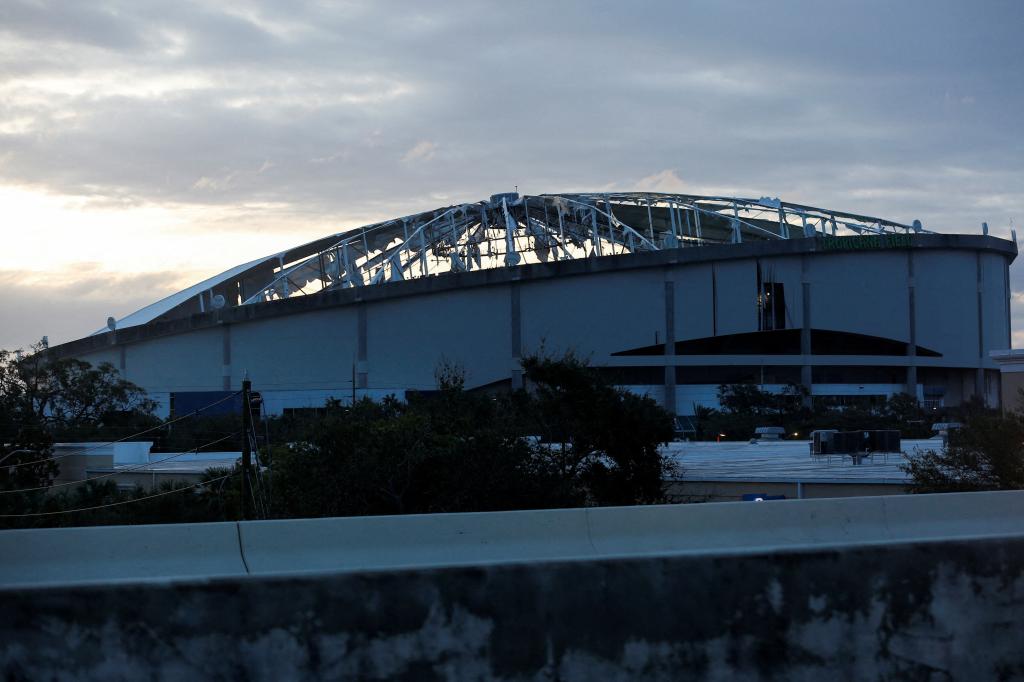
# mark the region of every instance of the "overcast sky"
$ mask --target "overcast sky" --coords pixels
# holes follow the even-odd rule
[[[831,1],[501,2],[143,2],[0,1],[0,348],[23,347],[46,333],[53,344],[82,336],[164,295],[228,267],[340,229],[513,189],[531,193],[612,189],[634,189],[762,195],[909,222],[917,217],[934,230],[978,233],[984,219],[996,235],[1008,235],[1012,219],[1024,222],[1024,1]],[[1024,269],[1013,266],[1015,345],[1023,344]]]

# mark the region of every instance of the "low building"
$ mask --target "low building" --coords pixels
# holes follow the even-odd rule
[[[810,441],[784,440],[749,442],[677,442],[669,444],[664,453],[681,469],[681,480],[668,484],[669,499],[679,502],[709,502],[736,501],[758,497],[775,498],[782,496],[788,499],[850,497],[902,494],[908,492],[909,476],[900,467],[908,456],[944,447],[941,437],[922,440],[903,440],[900,453],[877,453],[858,459],[839,454],[812,456]]]
[[[218,452],[151,452],[153,442],[137,442],[103,443],[59,443],[54,445],[53,455],[60,468],[54,483],[66,487],[73,483],[94,480],[98,483],[110,480],[123,489],[143,488],[148,490],[155,489],[165,482],[199,483],[210,468],[231,468],[241,458],[241,453],[228,451]]]
[[[1024,412],[1024,349],[992,350],[989,355],[997,364],[1000,372],[1000,403],[1004,411]]]

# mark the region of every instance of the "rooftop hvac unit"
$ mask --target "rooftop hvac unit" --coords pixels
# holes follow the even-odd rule
[[[871,432],[871,451],[882,453],[899,453],[901,450],[901,433],[897,430],[877,430]]]
[[[835,452],[833,448],[833,436],[839,431],[833,429],[829,430],[816,430],[811,433],[811,452],[815,455],[827,455]]]
[[[899,430],[863,430],[865,431],[835,432],[832,437],[832,453],[841,454],[882,453],[899,453],[901,446],[901,435]]]

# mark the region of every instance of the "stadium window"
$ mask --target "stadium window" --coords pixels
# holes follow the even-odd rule
[[[888,397],[884,395],[822,395],[813,397],[813,403],[815,407],[821,407],[845,409],[851,408],[862,409],[875,410],[883,408]]]
[[[786,328],[785,292],[783,283],[769,282],[764,282],[759,295],[758,304],[760,315],[759,330],[764,331],[781,330]]]
[[[772,366],[766,365],[761,368],[762,374],[760,383],[765,384],[799,384],[801,380],[801,368],[798,366]]]
[[[731,365],[729,366],[700,366],[676,367],[677,384],[686,385],[754,384],[796,384],[800,382],[800,366],[785,366],[769,365],[759,366],[749,365],[745,366]]]
[[[664,383],[665,377],[665,368],[660,366],[626,366],[622,367],[598,367],[594,370],[607,381],[615,385],[626,386],[660,385]]]
[[[732,384],[758,384],[761,369],[757,366],[749,366],[731,365],[729,366],[692,366],[676,368],[676,382],[680,385],[709,385]]]
[[[758,327],[759,331],[768,331],[786,329],[786,322],[785,291],[782,283],[774,281],[774,269],[770,267],[763,270],[759,261],[756,272],[757,286]]]

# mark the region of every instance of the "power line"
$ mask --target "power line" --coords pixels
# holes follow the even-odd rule
[[[253,501],[262,513],[265,518],[269,517],[269,507],[268,496],[264,489],[266,486],[262,472],[263,466],[259,453],[259,438],[256,432],[256,424],[250,418],[250,432],[249,434],[255,467],[254,466],[255,497],[259,499]],[[263,408],[262,403],[259,405],[261,418],[263,413]]]
[[[16,468],[60,459],[71,456],[83,454],[129,440],[198,415],[198,413],[227,401],[239,395],[241,391],[238,391],[207,405],[181,416],[131,435],[112,441],[95,445],[87,448],[27,462],[23,462],[4,465],[8,468]]]
[[[234,476],[237,472],[232,473],[185,487],[162,492],[138,498],[89,507],[43,512],[39,512],[19,514],[0,514],[0,518],[14,518],[37,517],[96,510],[129,504],[189,490],[214,483]]]
[[[255,491],[264,518],[270,518],[270,497],[269,486],[263,475],[263,465],[259,452],[259,437],[256,423],[250,419],[252,448],[254,457]],[[265,411],[265,404],[261,400],[258,406],[260,419],[264,424],[267,435],[265,444],[269,449],[269,431],[266,426]]]
[[[201,449],[224,441],[237,436],[239,432],[236,432],[189,450],[174,454],[162,459],[116,470],[102,475],[83,479],[30,488],[7,490],[0,490],[0,495],[7,494],[31,492],[81,484],[143,469],[171,460],[184,455],[194,453],[198,454]]]

